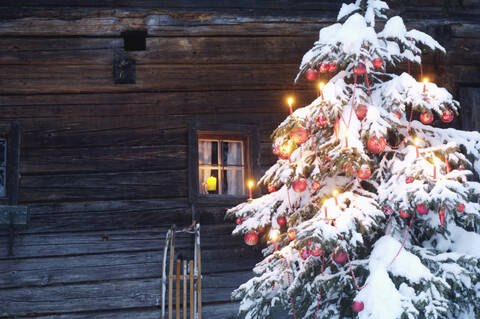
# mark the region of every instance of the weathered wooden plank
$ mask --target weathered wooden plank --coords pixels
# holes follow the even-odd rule
[[[75,174],[24,176],[21,181],[20,192],[20,201],[26,203],[42,201],[52,201],[83,200],[134,199],[157,198],[182,197],[187,195],[187,170],[171,170],[167,171],[137,172]]]
[[[301,59],[305,51],[311,47],[315,38],[291,36],[279,37],[155,37],[147,38],[146,42],[147,50],[128,52],[128,56],[135,59],[137,65],[164,64],[188,64],[265,63],[291,63]],[[19,41],[18,37],[0,39],[0,64],[20,64],[24,65],[39,64],[51,65],[66,64],[82,65],[95,64],[112,64],[115,50],[119,49],[123,50],[123,39],[106,38],[102,46],[101,39],[81,38],[64,38],[56,39],[48,38],[41,41],[37,39]],[[264,51],[269,54],[257,54]]]
[[[24,316],[34,314],[46,314],[70,312],[75,309],[83,311],[93,311],[115,309],[124,309],[140,307],[159,306],[160,298],[160,278],[128,280],[120,280],[112,282],[106,282],[66,285],[12,289],[0,290],[0,316]],[[221,287],[203,287],[203,299],[205,303],[222,302],[229,301],[231,291],[245,280],[245,276],[234,277],[229,273],[218,275],[223,277]]]
[[[187,169],[187,145],[159,145],[157,146],[123,146],[92,148],[63,148],[54,150],[42,148],[38,149],[25,149],[22,153],[22,174],[29,174],[67,172],[71,173],[84,172],[105,172],[135,170],[133,171],[151,170]]]
[[[153,91],[206,90],[269,89],[293,89],[292,80],[297,72],[298,64],[278,64],[270,65],[258,64],[254,65],[244,64],[236,64],[220,65],[216,64],[204,65],[137,65],[136,72],[136,84],[128,84],[116,85],[113,80],[112,65],[99,65],[6,65],[0,69],[0,75],[3,81],[0,87],[0,93],[4,94],[61,93],[104,92]],[[305,84],[298,84],[299,88],[304,88]]]

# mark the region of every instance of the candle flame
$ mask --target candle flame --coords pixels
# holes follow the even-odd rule
[[[423,81],[425,84],[429,82],[429,78],[428,77],[424,77],[423,80]]]
[[[336,196],[340,193],[339,192],[336,188],[333,192],[333,196],[337,197]]]
[[[253,180],[249,180],[248,183],[248,188],[251,189],[253,188],[254,184]]]
[[[294,101],[293,97],[288,97],[287,99],[287,103],[290,108],[292,106]]]
[[[417,137],[415,137],[414,139],[414,143],[417,147],[420,143],[422,141]]]
[[[325,83],[324,82],[320,82],[318,85],[319,89],[322,90],[323,90],[323,89],[325,85]]]

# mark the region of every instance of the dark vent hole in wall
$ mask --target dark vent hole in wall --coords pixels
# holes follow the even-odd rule
[[[139,51],[146,50],[146,38],[147,32],[145,31],[125,31],[121,34],[124,40],[124,50],[127,51]]]

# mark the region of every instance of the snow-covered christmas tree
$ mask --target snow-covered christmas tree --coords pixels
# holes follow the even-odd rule
[[[479,203],[480,185],[476,180],[480,174],[480,133],[431,126],[433,119],[449,123],[459,111],[459,104],[447,90],[410,74],[410,69],[421,69],[421,56],[426,50],[446,52],[441,45],[425,33],[415,30],[407,30],[401,18],[397,16],[387,19],[388,4],[379,0],[358,0],[341,8],[336,23],[320,30],[319,39],[303,58],[297,78],[305,76],[312,81],[323,72],[332,76],[312,103],[293,112],[273,133],[273,151],[280,159],[265,174],[260,182],[268,186],[269,194],[238,205],[227,212],[227,217],[236,218],[238,224],[233,234],[244,236],[247,245],[265,244],[264,259],[253,268],[256,276],[233,292],[233,298],[241,300],[240,313],[249,319],[272,318],[273,309],[283,308],[296,318],[376,318],[381,319],[412,318],[480,318],[480,207]],[[408,65],[409,72],[393,73],[401,65]]]

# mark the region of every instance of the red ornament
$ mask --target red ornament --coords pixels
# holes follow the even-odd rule
[[[300,257],[301,255],[302,259],[306,260],[310,255],[310,250],[309,252],[308,248],[304,247],[306,248],[302,248],[300,252]]]
[[[412,183],[414,181],[414,177],[410,176],[406,178],[405,182],[408,184]]]
[[[239,216],[239,217],[236,218],[236,224],[239,225],[243,223],[243,218]]]
[[[258,237],[257,233],[253,231],[250,231],[246,233],[244,237],[244,241],[247,245],[252,246],[256,245],[258,242],[259,237]]]
[[[454,117],[454,113],[450,110],[444,110],[442,114],[441,119],[443,122],[448,123],[452,121],[453,121]]]
[[[282,216],[278,217],[277,218],[277,223],[279,226],[283,226],[286,225],[287,221],[286,217]]]
[[[420,121],[424,124],[429,124],[433,122],[434,118],[433,113],[429,111],[425,111],[421,113],[420,117]]]
[[[365,64],[361,63],[359,63],[357,67],[354,67],[354,73],[356,73],[358,75],[362,75],[366,72],[366,68]]]
[[[344,163],[343,168],[343,169],[345,173],[353,176],[357,174],[357,173],[354,168],[352,164],[350,163]]]
[[[304,179],[300,179],[292,183],[292,187],[295,192],[303,192],[307,188],[307,184],[305,180]]]
[[[288,153],[281,153],[278,155],[280,159],[286,160],[290,158],[290,154]]]
[[[311,81],[314,81],[317,77],[317,72],[313,69],[308,69],[305,74],[306,78]]]
[[[401,119],[402,115],[399,111],[395,111],[393,112],[398,119]]]
[[[316,191],[320,190],[321,186],[321,184],[319,182],[315,181],[314,181],[311,186],[314,191]]]
[[[429,210],[429,209],[422,204],[418,204],[416,208],[417,212],[421,215],[425,215],[428,214]]]
[[[465,205],[462,203],[461,203],[457,205],[457,211],[461,213],[463,213],[465,209]]]
[[[281,151],[280,150],[280,146],[275,144],[273,145],[272,146],[272,153],[275,155],[279,155]]]
[[[369,166],[365,165],[363,165],[357,172],[357,177],[361,179],[366,179],[370,178],[371,174],[371,170]]]
[[[410,217],[410,215],[409,211],[401,210],[400,212],[400,216],[404,219],[406,219]]]
[[[321,126],[322,127],[326,125],[327,123],[327,117],[323,115],[319,116],[316,120],[317,125]]]
[[[368,110],[366,105],[361,104],[359,105],[358,105],[355,111],[356,115],[359,120],[363,120],[366,117],[367,113]]]
[[[386,145],[386,141],[384,137],[380,137],[379,140],[375,135],[368,140],[367,145],[368,150],[372,152],[373,153],[377,154],[382,153]]]
[[[347,258],[346,254],[343,251],[339,250],[339,251],[332,253],[332,259],[337,263],[341,264],[345,262]]]
[[[381,68],[383,64],[383,60],[379,58],[375,58],[372,63],[375,68]]]
[[[333,73],[334,72],[337,70],[337,64],[335,62],[331,62],[333,63],[328,64],[328,71]]]
[[[364,308],[364,303],[360,301],[354,301],[352,305],[352,310],[355,312],[361,312]]]
[[[315,257],[321,256],[323,252],[322,248],[319,246],[314,246],[311,250],[311,255]]]
[[[308,132],[302,127],[298,127],[290,131],[290,137],[293,141],[295,144],[300,145],[304,143],[308,138]]]
[[[444,227],[445,215],[445,209],[444,207],[440,207],[439,210],[439,218],[441,226]]]
[[[329,68],[329,64],[325,63],[321,63],[319,66],[319,71],[320,73],[324,73],[328,72]]]
[[[291,242],[292,241],[295,239],[296,235],[296,230],[294,229],[290,229],[289,231],[288,229],[287,236]]]
[[[261,226],[257,228],[257,232],[259,233],[263,233],[265,231],[265,227]]]
[[[393,209],[387,206],[384,206],[383,210],[385,215],[387,215],[388,216],[393,214],[394,213]]]
[[[269,193],[275,192],[277,189],[275,185],[271,184],[269,184],[267,188]]]

